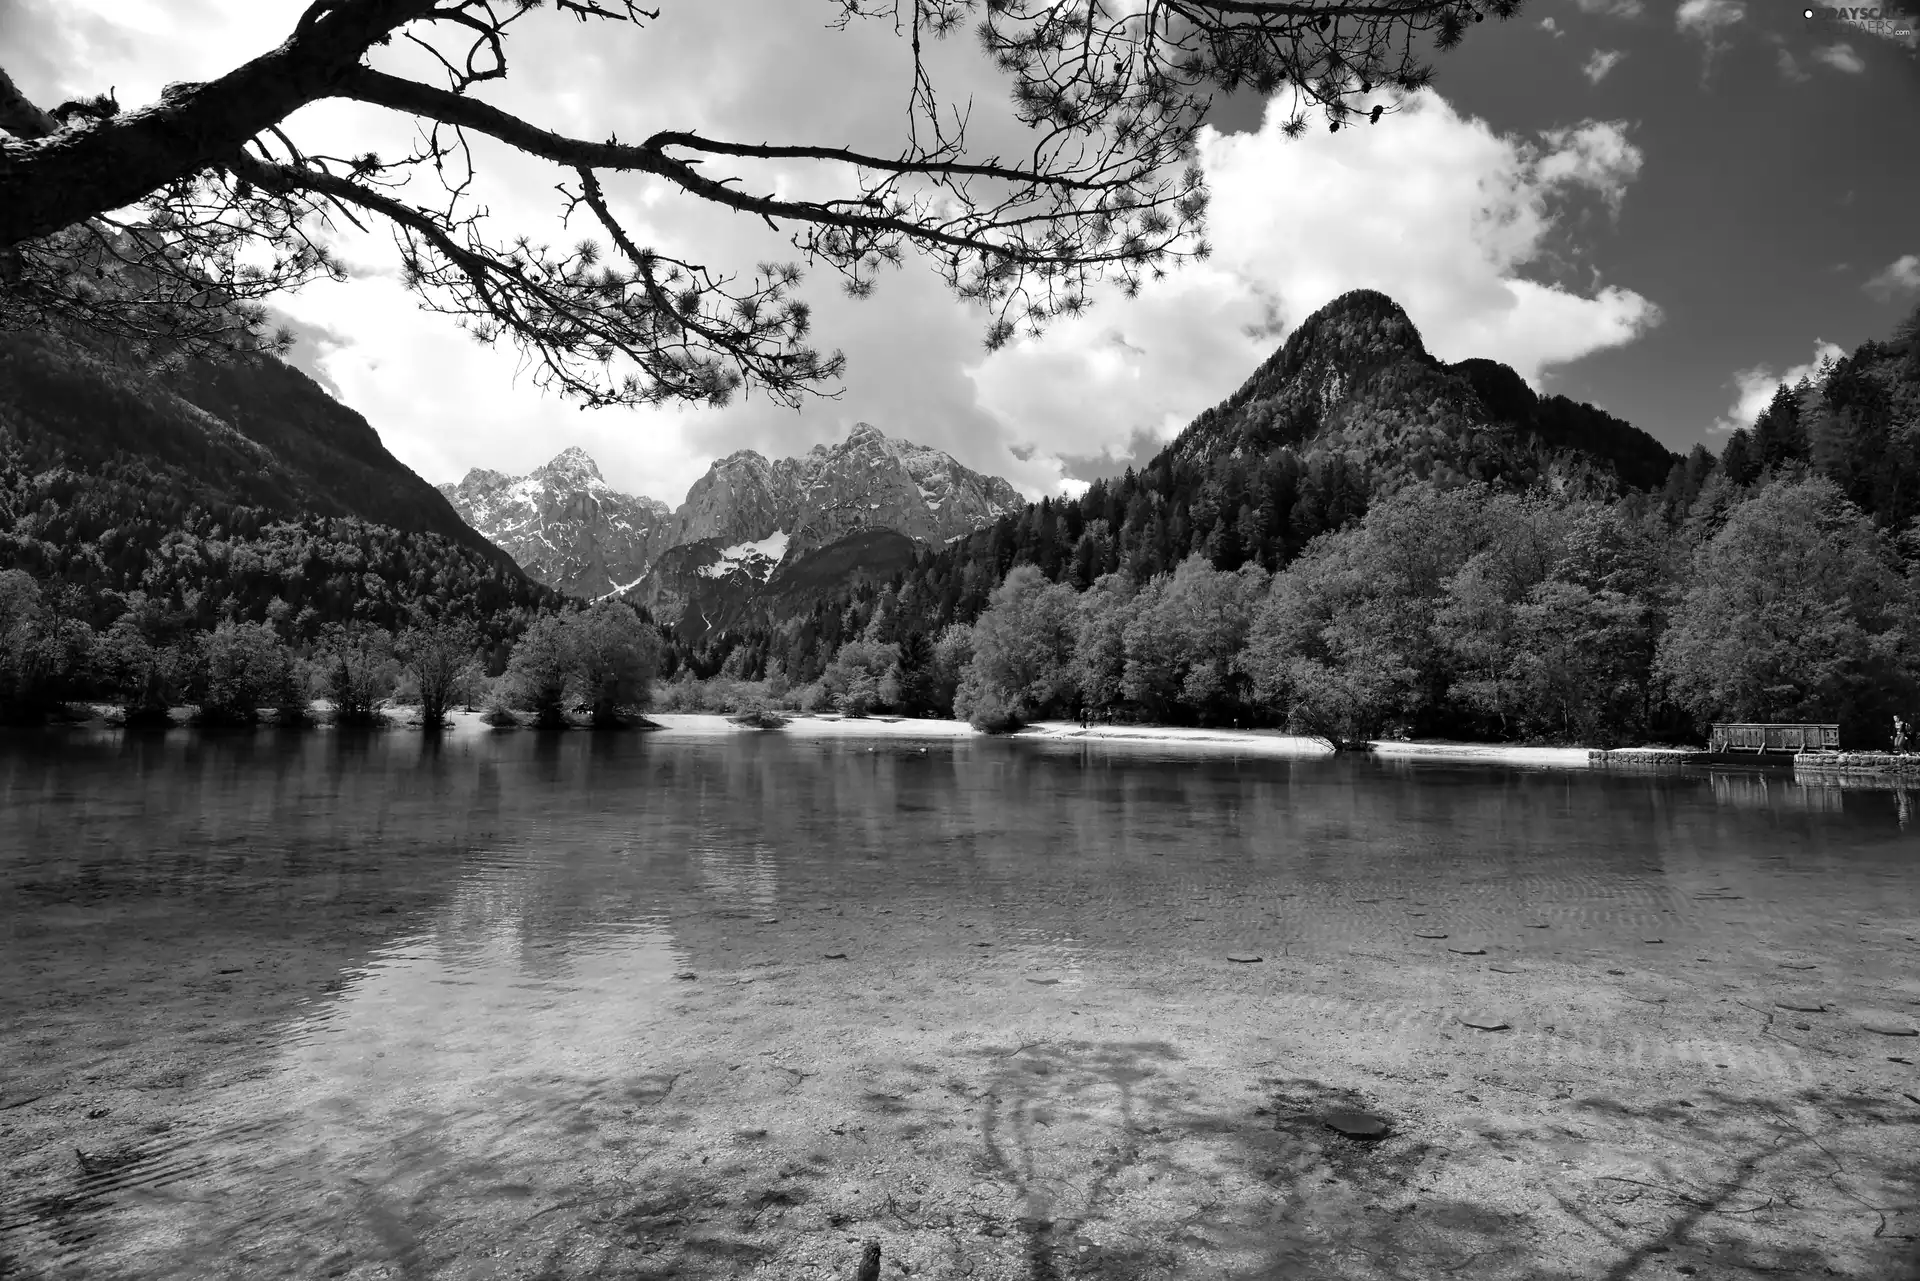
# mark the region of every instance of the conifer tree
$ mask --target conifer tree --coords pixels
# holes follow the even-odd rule
[[[429,308],[457,318],[482,340],[518,346],[543,384],[593,406],[723,401],[751,386],[789,403],[839,376],[842,358],[812,348],[798,265],[769,263],[735,274],[651,244],[621,214],[620,182],[636,175],[787,232],[801,260],[827,266],[859,297],[911,247],[929,258],[953,291],[986,307],[988,346],[1086,308],[1095,283],[1114,279],[1129,290],[1181,260],[1204,256],[1205,191],[1196,158],[1196,136],[1216,93],[1297,91],[1296,134],[1313,109],[1332,124],[1392,107],[1432,78],[1414,45],[1424,35],[1447,49],[1484,16],[1511,17],[1519,0],[1401,0],[1388,4],[1246,0],[835,0],[838,24],[888,23],[901,35],[913,85],[900,149],[863,152],[833,140],[712,138],[663,120],[647,137],[571,136],[488,103],[480,91],[511,74],[523,27],[542,18],[640,37],[662,14],[626,0],[310,0],[281,45],[205,82],[169,84],[156,103],[126,111],[108,92],[46,111],[0,70],[0,328],[73,326],[155,348],[208,352],[290,342],[263,332],[264,299],[317,278],[343,276],[324,239],[330,220],[393,229],[406,282]],[[557,248],[493,232],[472,188],[476,158],[497,144],[553,167],[562,215],[588,223],[600,238]],[[966,137],[969,114],[940,99],[923,48],[968,26],[1012,87],[1013,114],[1035,145],[984,156]],[[289,117],[323,99],[380,108],[418,122],[421,144],[405,156],[324,156],[300,145]],[[763,161],[802,173],[786,195],[740,181]]]

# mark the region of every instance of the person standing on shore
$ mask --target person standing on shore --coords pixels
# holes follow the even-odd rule
[[[1908,725],[1901,716],[1895,714],[1893,720],[1894,724],[1893,735],[1893,752],[1905,754]]]

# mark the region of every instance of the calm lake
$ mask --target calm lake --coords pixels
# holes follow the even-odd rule
[[[1684,1263],[1891,1278],[1914,1267],[1920,1075],[1920,834],[1907,792],[1798,786],[1789,774],[1621,773],[962,739],[811,740],[778,734],[348,736],[61,730],[0,740],[0,1277],[847,1277],[868,1237],[883,1241],[886,1277],[1653,1277]],[[1392,1132],[1370,1143],[1326,1128],[1335,1107],[1381,1115]]]

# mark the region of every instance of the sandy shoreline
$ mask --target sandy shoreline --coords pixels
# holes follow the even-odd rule
[[[660,727],[660,732],[673,736],[746,734],[769,732],[809,738],[967,738],[977,734],[966,722],[935,719],[894,717],[847,717],[781,712],[787,723],[777,730],[763,731],[735,723],[726,716],[715,713],[674,713],[648,712],[648,719]]]
[[[1324,740],[1263,730],[1201,729],[1158,726],[1096,725],[1083,728],[1074,722],[1050,721],[1035,723],[1017,732],[1013,738],[1057,741],[1148,744],[1159,747],[1231,748],[1237,751],[1290,756],[1330,756],[1333,750]]]
[[[1267,729],[1201,728],[1124,724],[1081,726],[1069,720],[1033,721],[1007,737],[1024,741],[1069,742],[1149,746],[1159,749],[1219,751],[1286,757],[1320,757],[1334,754],[1326,739]],[[987,737],[962,720],[889,716],[848,717],[835,713],[780,712],[787,722],[777,730],[763,731],[738,724],[724,714],[648,711],[646,730],[676,737],[771,732],[806,738],[955,740]],[[1550,747],[1516,744],[1371,740],[1366,744],[1370,755],[1391,759],[1470,762],[1576,769],[1608,764],[1587,747]],[[495,732],[479,710],[450,710],[448,733],[461,736]],[[419,729],[417,709],[405,707],[383,708],[387,729]],[[1683,759],[1691,748],[1630,748],[1634,759],[1660,754]],[[92,706],[93,719],[79,724],[112,727],[107,706]],[[315,703],[316,723],[306,729],[328,729],[325,701]],[[175,728],[187,727],[187,709],[175,709]]]

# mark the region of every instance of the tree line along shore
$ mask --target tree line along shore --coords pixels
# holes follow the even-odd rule
[[[190,703],[201,725],[304,721],[321,698],[337,723],[377,723],[383,703],[417,708],[434,725],[456,704],[480,707],[502,723],[617,725],[648,709],[777,719],[782,712],[957,718],[994,732],[1044,718],[1285,730],[1342,741],[1411,737],[1607,746],[1653,741],[1698,743],[1712,720],[1840,721],[1843,747],[1884,747],[1894,712],[1911,715],[1920,685],[1920,567],[1913,531],[1886,531],[1825,478],[1791,463],[1737,487],[1716,470],[1677,521],[1657,506],[1465,485],[1413,484],[1374,502],[1360,519],[1316,538],[1279,573],[1250,562],[1228,571],[1197,554],[1141,583],[1111,572],[1078,589],[1029,563],[1010,566],[976,618],[929,633],[912,627],[913,584],[875,588],[845,605],[841,640],[812,679],[790,680],[782,663],[745,671],[746,646],[702,670],[703,654],[619,599],[525,610],[508,641],[492,644],[470,620],[421,610],[396,629],[351,621],[321,626],[300,640],[284,609],[169,636],[164,605],[133,595],[110,625],[96,629],[23,570],[0,571],[0,713],[14,723],[49,718],[66,702],[108,702],[127,724],[172,722],[172,709]]]

